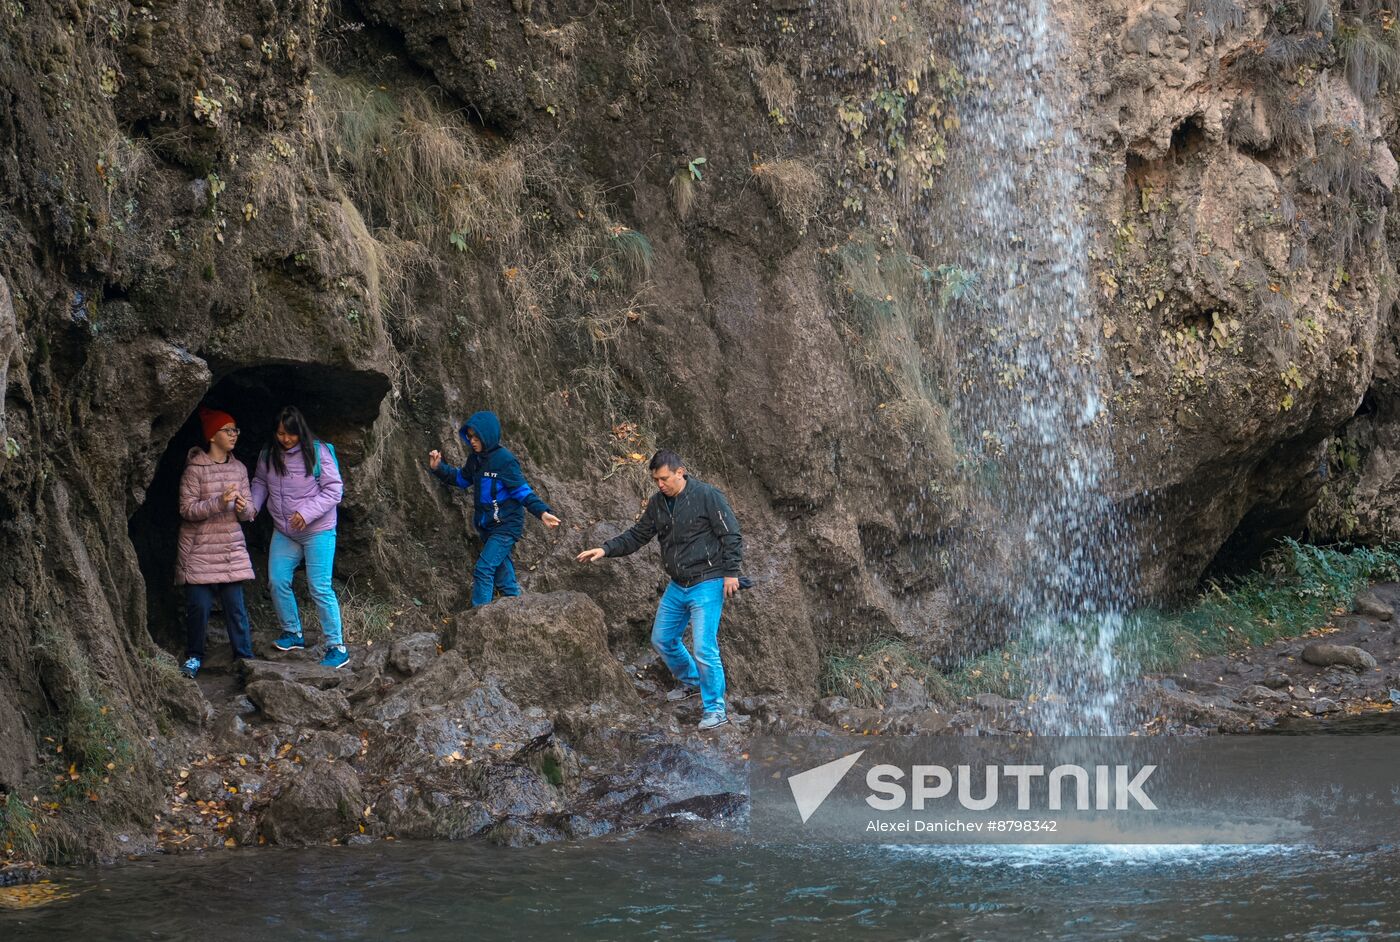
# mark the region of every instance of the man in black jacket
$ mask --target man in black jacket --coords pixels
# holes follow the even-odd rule
[[[717,488],[688,477],[679,455],[663,448],[653,456],[648,467],[659,491],[649,500],[640,519],[630,529],[599,547],[579,553],[578,562],[593,562],[603,558],[625,556],[642,548],[655,536],[659,536],[663,566],[671,580],[658,606],[651,641],[681,686],[666,696],[674,702],[700,694],[704,710],[699,729],[711,729],[728,723],[725,701],[725,679],[717,638],[724,601],[738,591],[743,546],[738,523],[724,495]],[[694,656],[682,642],[687,625],[693,626]]]

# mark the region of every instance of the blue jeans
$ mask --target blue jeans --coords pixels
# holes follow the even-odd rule
[[[495,590],[499,589],[503,596],[514,597],[522,594],[516,578],[511,556],[517,537],[494,532],[486,538],[485,543],[473,569],[472,606],[477,607],[485,605],[493,600]]]
[[[295,596],[292,589],[293,575],[298,565],[305,559],[310,595],[315,602],[326,645],[343,645],[340,607],[332,585],[332,576],[336,538],[335,529],[302,536],[290,536],[275,530],[270,547],[268,568],[273,603],[283,630],[301,636],[302,628]]]
[[[726,713],[725,698],[725,677],[718,646],[717,636],[724,603],[724,579],[716,578],[685,589],[671,581],[663,595],[656,614],[651,641],[674,676],[684,685],[700,687],[703,710],[708,713]],[[682,639],[688,626],[693,628],[694,657],[683,643]]]
[[[219,584],[187,584],[185,617],[187,640],[185,656],[204,660],[208,620],[216,594],[220,599],[225,624],[234,656],[238,658],[252,658],[251,636],[248,613],[245,606],[241,583],[223,583]]]

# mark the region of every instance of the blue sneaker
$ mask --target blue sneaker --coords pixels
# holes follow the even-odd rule
[[[180,672],[188,678],[193,679],[195,678],[200,668],[202,663],[200,659],[195,657],[190,657],[180,666]]]
[[[343,645],[335,645],[333,646],[328,646],[320,664],[333,669],[338,669],[347,665],[350,660],[346,647]]]
[[[305,649],[305,644],[303,635],[294,633],[285,630],[274,642],[274,647],[281,651],[289,651],[295,649]]]

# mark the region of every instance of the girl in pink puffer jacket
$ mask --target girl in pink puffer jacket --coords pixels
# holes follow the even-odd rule
[[[253,658],[250,627],[240,583],[254,576],[240,520],[252,521],[254,515],[247,469],[232,453],[240,432],[230,414],[201,407],[198,414],[208,449],[192,448],[180,483],[179,508],[181,517],[175,583],[186,587],[186,653],[181,672],[193,679],[204,660],[208,619],[216,594],[221,601],[226,626],[235,658]]]

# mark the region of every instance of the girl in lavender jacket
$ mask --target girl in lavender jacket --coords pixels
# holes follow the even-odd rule
[[[295,568],[305,559],[310,594],[316,604],[326,646],[322,664],[336,669],[350,662],[343,640],[340,608],[332,584],[338,505],[343,495],[343,484],[334,452],[329,444],[316,440],[299,409],[288,406],[279,413],[275,444],[266,449],[258,462],[252,488],[252,507],[255,514],[266,504],[275,527],[269,555],[269,577],[273,602],[284,633],[273,643],[281,651],[306,648],[292,583]]]
[[[232,453],[240,431],[230,414],[200,407],[199,417],[206,448],[191,448],[180,484],[179,501],[180,523],[175,583],[186,587],[186,654],[180,672],[193,679],[203,664],[208,619],[216,596],[220,599],[234,657],[253,658],[250,629],[241,583],[254,575],[239,521],[253,519],[246,468]]]

